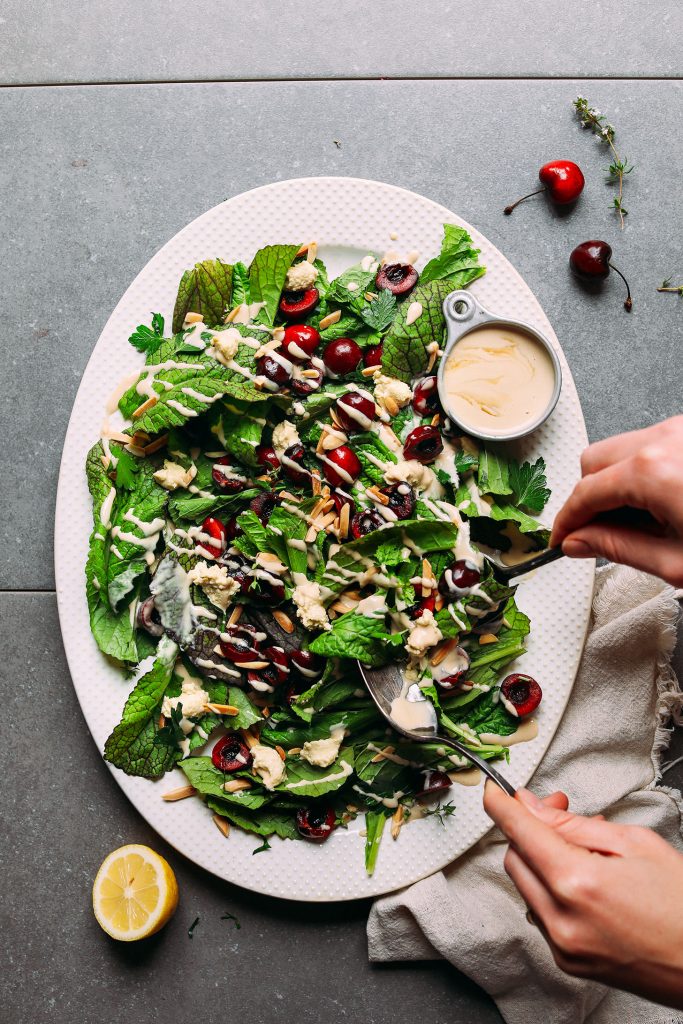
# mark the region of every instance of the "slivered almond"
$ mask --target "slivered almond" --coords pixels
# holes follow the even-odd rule
[[[433,368],[435,364],[437,356],[437,352],[433,349],[429,354],[429,359],[426,372],[429,374]]]
[[[314,241],[309,244],[307,258],[308,262],[313,263],[317,257],[317,243],[318,242]]]
[[[186,785],[176,789],[168,791],[162,794],[162,799],[166,802],[175,802],[195,795],[197,791],[192,785]]]
[[[269,661],[255,660],[254,661],[240,662],[240,668],[248,669],[257,670],[267,667],[269,665]]]
[[[422,573],[424,578],[432,580],[435,578],[431,565],[428,559],[423,558],[422,563]]]
[[[335,310],[320,320],[318,327],[318,331],[323,331],[328,327],[338,323],[341,318],[341,310]]]
[[[455,638],[451,638],[439,646],[429,660],[431,666],[436,666],[440,664],[453,649],[457,646],[457,642]]]
[[[208,710],[216,714],[220,715],[235,716],[239,714],[239,709],[231,705],[214,703],[207,703],[205,706]]]
[[[331,608],[341,614],[354,610],[359,602],[357,601],[342,595],[335,603],[331,605]]]
[[[346,502],[342,507],[339,517],[339,533],[340,539],[345,539],[348,535],[350,524],[350,505]]]
[[[295,627],[292,621],[286,613],[276,608],[273,612],[273,616],[278,624],[286,633],[291,634],[295,631]]]
[[[226,839],[228,838],[230,831],[230,825],[227,819],[223,818],[218,815],[213,815],[212,818],[213,822]]]
[[[146,432],[142,431],[136,431],[130,439],[132,444],[136,445],[143,448],[150,440],[150,436]]]
[[[203,322],[203,316],[201,313],[190,311],[186,313],[184,321],[185,324],[192,324],[200,322]]]
[[[312,492],[314,496],[320,495],[321,491],[321,479],[315,472],[311,474],[311,478]]]
[[[361,586],[365,586],[366,582],[379,572],[377,565],[370,565],[364,572],[360,580]]]
[[[374,301],[377,297],[376,293],[370,292],[368,291],[364,293],[364,298],[369,302],[370,302]]]
[[[252,787],[251,783],[245,779],[235,779],[224,783],[222,788],[227,792],[233,793],[234,792],[251,789]]]
[[[239,620],[242,614],[243,610],[243,605],[237,605],[233,610],[228,620],[228,625],[232,626],[236,624]]]
[[[266,565],[271,565],[275,568],[276,567],[283,572],[286,568],[278,556],[273,553],[265,551],[257,552],[256,560]]]
[[[315,526],[311,525],[308,530],[306,534],[304,539],[306,543],[310,543],[314,542],[317,536],[317,530]]]
[[[255,360],[260,358],[269,352],[274,350],[280,347],[281,341],[274,338],[271,338],[268,342],[264,343],[254,354]]]
[[[288,756],[291,757],[296,756],[300,754],[302,749],[301,747],[292,747],[288,752]]]
[[[159,729],[164,728],[165,724],[165,717],[164,715],[160,715],[158,721],[158,727]]]
[[[153,441],[144,447],[144,452],[146,456],[153,454],[167,445],[168,441],[168,434],[163,434]]]
[[[280,497],[290,502],[297,504],[299,503],[299,498],[284,490],[280,492]]]
[[[230,311],[225,318],[224,323],[232,323],[239,314],[241,310],[242,303]]]
[[[306,243],[301,245],[295,255],[295,258],[302,256],[308,252],[309,246],[313,243]]]
[[[124,444],[128,443],[130,440],[129,436],[121,432],[116,431],[112,431],[106,435],[108,440],[112,440]]]
[[[108,469],[110,465],[110,461],[109,457],[103,454],[104,455],[100,456],[100,460],[102,464],[104,469],[106,470]]]
[[[319,374],[318,369],[314,368],[301,370],[301,377],[309,379],[317,378]]]
[[[270,709],[268,706],[264,706],[261,711],[263,717],[268,718],[270,715]]]
[[[330,418],[336,427],[341,428],[342,426],[341,422],[335,409],[331,408],[329,412]]]
[[[275,749],[282,760],[284,761],[286,758],[285,750],[279,745],[275,745]]]
[[[259,738],[253,733],[247,729],[241,729],[240,733],[245,743],[250,749],[259,744]]]
[[[334,512],[330,511],[318,517],[314,525],[320,530],[326,529],[333,522],[336,517]]]
[[[380,372],[380,366],[376,365],[364,367],[360,372],[363,377],[370,377],[374,376]]]
[[[392,837],[395,841],[397,839],[404,821],[404,809],[403,805],[399,805],[392,817],[391,834]]]
[[[396,402],[391,396],[387,396],[384,400],[384,407],[391,417],[394,417],[399,414],[400,408]]]
[[[394,746],[389,745],[379,751],[375,754],[371,760],[371,763],[378,763],[382,761],[387,759],[387,755],[394,753]]]
[[[502,621],[503,625],[507,628],[511,628],[511,623],[504,617]]]
[[[498,642],[498,638],[495,634],[489,633],[480,635],[479,640],[479,645],[485,645],[494,643]]]
[[[390,504],[390,500],[388,496],[382,493],[376,485],[366,488],[367,492],[373,496],[378,502],[384,506],[388,506]]]
[[[444,606],[444,600],[441,594],[437,594],[435,598],[435,611],[441,611]]]
[[[327,430],[322,430],[317,442],[316,447],[316,455],[321,456],[324,450],[324,442],[327,435]]]
[[[433,426],[438,426],[440,421],[440,415],[441,414],[437,413],[432,417],[431,424]]]

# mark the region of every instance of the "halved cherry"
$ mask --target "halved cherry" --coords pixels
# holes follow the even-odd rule
[[[164,632],[164,628],[161,622],[160,616],[155,604],[153,597],[149,597],[138,605],[137,614],[137,623],[152,636],[161,636]]]
[[[414,428],[408,435],[404,444],[404,456],[406,460],[416,460],[424,464],[432,463],[443,450],[443,442],[440,432],[436,427],[426,425]]]
[[[379,513],[373,509],[366,509],[355,514],[351,520],[350,526],[352,535],[356,539],[366,535],[378,529],[383,525],[385,521]]]
[[[212,478],[214,483],[221,491],[231,493],[237,493],[247,487],[249,482],[242,474],[234,475],[231,459],[227,457],[218,458],[213,464],[212,469]],[[231,472],[227,473],[222,471],[219,467],[227,467]]]
[[[418,279],[418,271],[410,264],[393,263],[383,265],[377,273],[375,282],[378,289],[388,290],[398,297],[406,295],[416,286]]]
[[[432,666],[432,680],[443,690],[451,690],[463,682],[470,665],[470,658],[468,654],[463,648],[458,646],[437,666]]]
[[[255,627],[245,623],[227,627],[221,635],[219,644],[222,656],[236,664],[240,664],[261,659],[260,642]]]
[[[343,428],[348,432],[368,431],[375,418],[375,401],[368,392],[358,390],[350,392],[340,397],[336,403],[336,414]]]
[[[309,359],[321,341],[321,336],[317,329],[309,325],[301,324],[294,324],[286,327],[284,331],[284,338],[282,344],[282,348],[289,358],[297,362],[301,362]]]
[[[241,593],[245,594],[249,592],[253,581],[253,573],[251,567],[245,558],[241,554],[233,553],[225,553],[219,560],[219,564],[226,567],[230,578],[234,579],[239,585]]]
[[[257,368],[260,375],[279,386],[283,386],[290,382],[290,370],[288,367],[289,360],[280,361],[279,359],[274,358],[272,354],[266,354],[257,361]]]
[[[501,700],[509,713],[517,717],[524,717],[534,712],[542,700],[542,690],[537,681],[528,675],[515,673],[506,677],[501,684],[500,691]]]
[[[399,520],[408,519],[413,515],[416,503],[416,499],[415,494],[411,486],[407,483],[402,481],[392,486],[383,488],[381,492],[389,498],[389,505],[387,506],[396,516]]]
[[[228,773],[248,769],[254,760],[246,744],[236,734],[229,734],[218,740],[213,749],[211,755],[212,763],[218,770]]]
[[[412,607],[410,611],[410,615],[411,619],[418,619],[426,610],[434,613],[436,604],[436,599],[434,595],[430,593],[430,596],[424,598],[417,604]],[[420,583],[415,585],[416,595],[421,597],[423,588]]]
[[[334,810],[329,807],[312,807],[310,808],[299,808],[296,813],[296,820],[297,828],[301,836],[309,841],[321,843],[327,840],[336,826],[336,816]]]
[[[300,395],[305,396],[310,394],[319,389],[323,380],[323,373],[320,368],[308,364],[304,366],[295,365],[293,368],[291,384],[293,389]]]
[[[226,540],[230,542],[243,534],[243,530],[239,525],[237,521],[237,517],[232,517],[225,523],[226,531]]]
[[[415,413],[420,416],[434,415],[440,408],[440,403],[436,376],[431,375],[422,379],[415,387],[413,392],[412,407]]]
[[[285,598],[285,589],[284,585],[276,576],[269,574],[267,577],[256,574],[256,585],[259,601],[271,605],[280,603]]]
[[[257,690],[267,687],[272,690],[277,686],[287,681],[289,674],[289,659],[283,648],[272,645],[264,648],[261,653],[264,659],[269,661],[268,666],[257,671],[253,670],[248,671],[247,678],[248,682]]]
[[[259,519],[264,526],[267,523],[278,502],[278,495],[272,491],[262,491],[251,500],[249,504],[249,508]]]
[[[356,508],[355,502],[353,500],[346,492],[335,490],[330,493],[330,496],[334,503],[336,513],[339,515],[345,505],[350,505],[350,513],[351,518],[355,514]]]
[[[323,658],[306,650],[295,650],[290,653],[290,661],[292,669],[306,681],[310,682],[320,677],[325,669],[325,662]]]
[[[209,516],[204,519],[201,528],[201,533],[207,535],[206,539],[202,538],[198,545],[202,552],[212,558],[218,558],[226,548],[227,544],[227,532],[225,524],[219,519],[215,517]]]
[[[280,467],[280,462],[275,451],[272,447],[264,445],[259,445],[256,450],[256,456],[258,464],[267,470],[278,470]]]
[[[439,580],[438,587],[440,593],[447,601],[452,602],[467,593],[480,582],[481,574],[476,565],[465,559],[458,559],[445,569]]]
[[[382,343],[366,348],[363,354],[363,362],[365,367],[376,366],[381,364],[383,349]]]
[[[352,374],[363,358],[363,353],[360,347],[352,338],[342,337],[329,342],[324,349],[322,357],[326,368],[336,375]]]
[[[304,464],[305,452],[303,445],[298,442],[286,448],[281,458],[281,463],[282,473],[293,483],[299,486],[303,486],[307,484],[311,476],[310,472]]]
[[[315,308],[319,300],[319,294],[318,289],[312,287],[304,290],[287,292],[283,293],[279,305],[279,310],[284,319],[290,322],[306,319]]]
[[[326,479],[335,487],[342,487],[350,485],[360,476],[362,469],[361,463],[351,448],[344,444],[330,451],[324,458],[325,472]]]
[[[449,789],[452,784],[451,780],[445,772],[430,769],[422,772],[423,782],[421,790],[416,795],[417,800],[424,799],[436,793]]]

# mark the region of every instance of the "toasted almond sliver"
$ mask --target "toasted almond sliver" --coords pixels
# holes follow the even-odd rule
[[[278,556],[272,552],[262,551],[257,553],[257,559],[264,564],[278,565],[284,569],[285,567]]]
[[[377,294],[372,292],[366,291],[364,294],[364,298],[369,302],[373,301],[377,298]]]
[[[165,717],[164,715],[160,715],[158,721],[158,727],[159,729],[164,728],[165,724]]]
[[[158,403],[158,396],[151,396],[136,409],[134,411],[131,416],[132,420],[138,418]]]
[[[321,435],[321,442],[323,451],[331,451],[347,443],[347,436],[341,437],[336,433],[327,433],[327,432]]]
[[[330,418],[335,426],[341,429],[342,425],[335,409],[331,408],[329,412]]]
[[[225,318],[224,322],[229,323],[233,322],[235,318],[239,315],[241,308],[241,304],[230,311]]]
[[[299,504],[299,498],[293,495],[289,492],[283,489],[280,493],[280,497],[292,503]]]
[[[312,473],[311,478],[312,490],[313,496],[320,495],[321,491],[321,479],[316,473]]]
[[[440,421],[440,415],[441,414],[437,413],[432,417],[431,424],[433,426],[438,426]]]
[[[168,439],[168,434],[163,434],[144,447],[144,452],[146,456],[153,454],[167,445]]]
[[[175,802],[195,795],[197,791],[192,785],[187,785],[168,791],[162,794],[162,799],[166,802]]]
[[[312,543],[316,540],[317,534],[317,530],[315,526],[311,525],[308,530],[306,534],[304,539],[306,543]]]
[[[333,523],[336,517],[335,513],[332,511],[318,517],[314,525],[319,531],[325,529]]]
[[[302,749],[301,747],[292,747],[288,752],[288,756],[291,757],[296,756],[300,754]]]
[[[241,729],[240,733],[245,743],[250,749],[256,745],[258,745],[260,741],[257,735],[256,735],[248,729]]]
[[[429,354],[429,359],[426,372],[429,374],[433,368],[436,361],[437,355],[436,351],[432,350]]]
[[[455,638],[451,638],[439,646],[429,660],[431,666],[438,666],[446,657],[457,645],[457,641]]]
[[[317,243],[318,242],[314,241],[309,244],[308,249],[307,258],[308,262],[313,263],[317,257]]]
[[[216,814],[212,816],[213,822],[222,834],[227,838],[230,832],[230,825],[227,819],[223,818]]]
[[[345,503],[342,507],[339,517],[339,533],[340,539],[345,539],[348,535],[350,523],[350,504]]]
[[[392,418],[399,414],[400,408],[394,399],[390,396],[384,399],[384,405],[386,410]]]
[[[395,749],[392,745],[388,745],[380,751],[375,754],[371,760],[372,763],[378,763],[382,761],[387,759],[387,754],[393,754]]]
[[[437,594],[435,598],[435,611],[441,611],[444,606],[444,600],[441,594]]]
[[[102,464],[104,469],[106,470],[108,469],[110,464],[110,460],[107,456],[103,454],[104,455],[100,456],[100,460]]]
[[[186,313],[184,324],[192,324],[200,322],[203,322],[203,316],[201,313],[190,311]]]
[[[275,749],[279,755],[283,762],[286,758],[285,750],[279,745],[275,745]]]
[[[302,256],[308,252],[309,248],[312,243],[306,243],[301,245],[295,255],[295,258]]]
[[[278,624],[286,633],[291,634],[295,631],[295,627],[292,621],[286,613],[279,609],[275,609],[273,612],[273,616]]]
[[[423,558],[422,567],[423,577],[427,579],[433,580],[435,577],[430,563],[428,559]]]
[[[320,435],[316,447],[316,455],[321,455],[324,450],[324,443],[327,432],[323,430]]]
[[[489,633],[480,635],[479,640],[479,645],[485,645],[494,643],[498,642],[498,638],[495,634]]]
[[[370,377],[374,376],[380,372],[381,370],[379,365],[374,365],[365,367],[360,371],[363,377]]]
[[[218,715],[237,716],[239,713],[239,709],[231,705],[214,703],[207,703],[205,706],[208,710]]]
[[[237,605],[233,610],[228,620],[228,625],[232,626],[236,624],[239,620],[242,614],[243,610],[243,605]]]
[[[358,812],[358,807],[355,805],[351,804],[347,804],[346,807],[347,811],[348,811],[353,814]]]
[[[378,502],[384,506],[388,506],[390,504],[390,500],[388,496],[382,493],[376,485],[367,488],[367,492],[371,494]]]
[[[306,369],[301,371],[301,375],[303,378],[310,379],[317,378],[319,374],[318,369],[314,368]]]
[[[397,839],[404,820],[404,809],[403,805],[399,805],[392,817],[391,834],[392,837],[395,841]]]
[[[270,715],[270,709],[268,706],[264,706],[261,711],[263,717],[268,718]]]
[[[234,792],[251,789],[252,787],[251,783],[245,779],[235,779],[224,783],[222,788],[227,792]]]
[[[319,331],[325,330],[328,327],[338,323],[341,318],[341,310],[335,310],[320,320],[318,327]]]
[[[257,670],[267,667],[270,663],[267,661],[257,660],[253,660],[255,661],[240,662],[240,668],[246,669]]]

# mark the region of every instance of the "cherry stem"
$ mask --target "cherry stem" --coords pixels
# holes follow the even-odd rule
[[[621,277],[625,284],[627,289],[627,298],[624,302],[624,307],[626,311],[631,312],[633,303],[628,282],[625,277],[621,272],[615,265],[610,262],[609,266]]]
[[[505,215],[510,215],[512,212],[519,204],[532,197],[546,191],[546,189],[542,188],[531,193],[519,199],[514,203],[505,207],[503,211]]]

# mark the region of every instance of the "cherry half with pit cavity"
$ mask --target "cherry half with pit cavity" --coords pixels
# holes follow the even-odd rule
[[[278,496],[276,492],[270,491],[262,491],[251,500],[249,504],[249,509],[256,515],[263,525],[267,523],[278,502]]]
[[[332,833],[336,826],[336,816],[334,811],[331,807],[313,808],[299,808],[296,813],[296,825],[301,836],[309,841],[321,843],[327,840]]]
[[[324,458],[325,474],[327,480],[334,487],[350,486],[360,475],[362,470],[361,462],[351,448],[346,445],[342,445],[330,451]]]
[[[381,290],[388,290],[398,298],[409,294],[418,282],[418,271],[410,264],[393,263],[383,265],[377,273],[375,281],[376,287]]]
[[[309,325],[301,324],[296,324],[285,327],[282,348],[289,358],[297,362],[306,361],[313,354],[320,343],[321,337],[317,329]]]
[[[237,735],[231,734],[220,738],[212,750],[211,757],[212,763],[219,770],[226,773],[249,769],[253,761],[252,755],[244,742]]]
[[[519,673],[515,673],[506,677],[503,681],[500,688],[501,699],[506,709],[510,713],[517,717],[524,717],[536,710],[542,700],[542,690],[537,681],[530,676]]]
[[[336,400],[336,411],[337,417],[344,430],[348,432],[363,432],[369,430],[375,418],[375,401],[369,393],[361,391],[352,391]]]
[[[220,467],[225,467],[232,470],[231,460],[227,457],[218,458],[213,464],[212,469],[212,478],[214,483],[221,491],[229,493],[237,493],[245,489],[248,484],[248,480],[240,475],[232,475],[232,473],[226,473],[221,471]]]
[[[435,427],[426,425],[414,428],[408,435],[404,444],[404,456],[406,460],[416,460],[423,464],[427,464],[433,462],[443,450],[443,442],[440,431]]]
[[[421,417],[433,415],[441,409],[436,376],[431,375],[424,378],[416,385],[413,393],[412,406],[414,412]]]
[[[411,486],[406,482],[402,481],[390,487],[383,488],[382,492],[389,500],[388,508],[396,515],[397,519],[402,520],[411,518],[415,508],[416,501],[415,494]]]
[[[538,176],[544,187],[520,198],[515,202],[505,207],[504,213],[509,216],[518,205],[533,196],[546,192],[557,205],[564,205],[574,202],[582,192],[585,182],[584,176],[579,166],[571,160],[555,160],[545,164],[540,168]]]
[[[218,558],[226,548],[227,544],[227,532],[225,524],[219,519],[215,517],[209,516],[204,519],[201,528],[201,533],[207,535],[206,539],[202,538],[198,545],[202,552],[213,558]]]
[[[359,511],[351,519],[350,527],[352,536],[357,539],[370,533],[380,528],[385,522],[381,515],[375,510],[371,509]]]
[[[570,255],[569,261],[571,270],[578,279],[587,282],[594,282],[603,280],[607,278],[611,268],[623,279],[627,289],[627,297],[624,303],[625,310],[631,312],[633,303],[628,282],[620,270],[611,263],[612,249],[607,242],[600,240],[588,240],[576,246]]]
[[[279,310],[283,318],[289,322],[295,322],[303,320],[312,313],[319,301],[319,293],[316,288],[312,287],[304,290],[284,293],[279,304]]]
[[[363,353],[360,347],[352,338],[342,337],[329,342],[323,351],[322,358],[327,369],[336,375],[344,375],[353,373],[358,365],[363,359]]]
[[[261,659],[260,642],[255,628],[246,623],[227,627],[221,635],[219,644],[222,656],[235,664],[240,664]]]
[[[429,770],[422,772],[423,779],[422,788],[416,795],[417,800],[424,799],[436,793],[444,791],[450,788],[452,783],[447,773],[437,770]]]
[[[311,477],[311,473],[305,465],[305,450],[301,443],[297,442],[288,447],[283,453],[281,460],[281,467],[283,475],[293,483],[298,486],[305,486]]]

